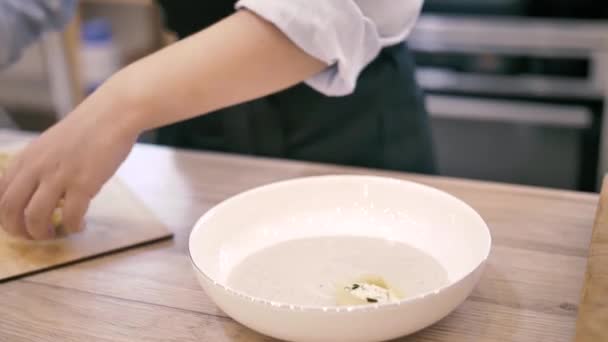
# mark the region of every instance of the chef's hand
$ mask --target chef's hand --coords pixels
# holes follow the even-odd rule
[[[23,238],[40,240],[54,238],[55,230],[51,223],[51,216],[59,201],[63,198],[63,226],[68,231],[77,231],[83,227],[83,217],[91,200],[116,170],[129,153],[137,137],[137,133],[126,129],[121,120],[116,120],[111,97],[107,90],[103,90],[87,99],[72,113],[32,142],[12,161],[0,182],[0,224],[9,233]]]
[[[250,11],[240,10],[227,18],[205,29],[136,62],[118,72],[65,119],[28,146],[9,168],[6,175],[0,182],[0,224],[9,232],[36,239],[51,238],[54,233],[49,226],[53,209],[61,198],[65,198],[63,223],[67,229],[78,229],[89,202],[128,154],[138,134],[142,131],[191,118],[239,103],[267,95],[292,86],[327,68],[328,64],[306,53],[275,26]]]

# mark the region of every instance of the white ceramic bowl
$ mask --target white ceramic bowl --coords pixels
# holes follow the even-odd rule
[[[189,244],[190,253],[197,277],[206,292],[222,310],[239,322],[266,335],[290,341],[381,341],[409,334],[435,323],[456,308],[472,291],[479,279],[491,248],[491,237],[486,224],[474,210],[459,199],[436,189],[416,183],[381,177],[344,175],[303,178],[271,184],[242,193],[221,203],[202,216],[191,233]],[[316,306],[279,302],[251,296],[227,285],[228,276],[235,265],[244,258],[266,247],[294,239],[339,235],[371,237],[407,243],[433,256],[447,272],[448,283],[427,292],[405,298],[396,303],[349,306]],[[307,265],[298,265],[293,268],[294,273]]]

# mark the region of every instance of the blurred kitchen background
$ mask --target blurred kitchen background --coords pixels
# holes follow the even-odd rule
[[[608,169],[608,1],[597,0],[426,0],[423,14],[409,42],[416,55],[418,80],[427,94],[427,106],[431,115],[438,162],[442,175],[589,191],[597,190],[600,178]],[[67,113],[92,89],[118,68],[171,42],[174,38],[162,28],[162,16],[150,0],[82,0],[74,21],[64,33],[48,34],[42,42],[30,48],[20,62],[0,74],[0,126],[36,131],[43,130]]]

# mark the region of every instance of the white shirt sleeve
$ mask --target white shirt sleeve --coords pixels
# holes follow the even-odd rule
[[[383,47],[396,44],[404,40],[411,30],[420,12],[423,0],[239,0],[236,5],[237,9],[246,8],[272,23],[288,36],[295,44],[312,56],[328,64],[329,68],[305,81],[308,85],[320,92],[330,96],[346,95],[354,91],[359,74],[378,54]]]

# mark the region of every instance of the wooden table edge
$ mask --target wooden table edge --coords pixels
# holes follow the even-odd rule
[[[608,341],[608,173],[604,178],[603,185],[599,201],[588,254],[587,267],[581,294],[581,298],[576,325],[576,333],[575,342],[582,342]]]

